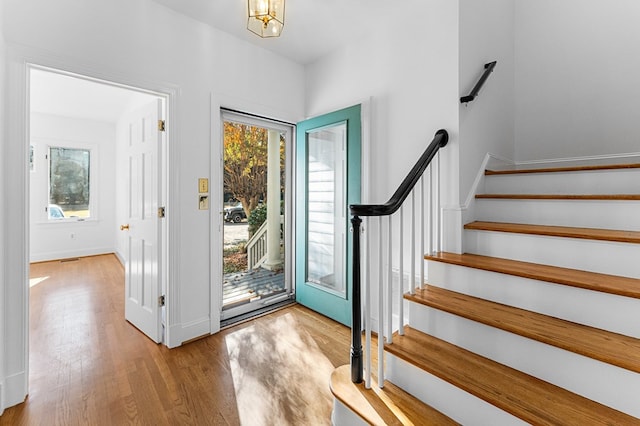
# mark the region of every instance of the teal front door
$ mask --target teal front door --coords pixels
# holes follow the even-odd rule
[[[296,301],[349,327],[351,323],[352,264],[351,259],[352,236],[350,232],[349,204],[360,203],[361,149],[361,109],[359,105],[303,121],[297,125],[296,169],[297,178],[296,221]]]

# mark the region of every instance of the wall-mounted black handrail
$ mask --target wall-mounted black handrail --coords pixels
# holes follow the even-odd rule
[[[480,90],[484,84],[488,77],[494,69],[498,61],[494,61],[484,65],[485,70],[480,78],[474,87],[469,95],[461,97],[460,100],[461,103],[467,103],[474,100],[477,96]]]
[[[383,204],[355,204],[350,206],[351,218],[354,238],[353,242],[352,295],[352,334],[351,357],[351,378],[353,383],[360,383],[363,379],[362,342],[361,329],[361,291],[360,258],[360,225],[362,221],[359,216],[383,216],[390,215],[397,211],[411,192],[438,151],[448,143],[448,131],[441,129],[436,132],[432,141],[389,200]]]

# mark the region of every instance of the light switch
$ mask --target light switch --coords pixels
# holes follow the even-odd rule
[[[209,208],[209,199],[208,195],[200,195],[199,198],[199,209],[202,210],[208,210]]]
[[[206,178],[199,178],[198,181],[199,193],[207,193],[209,192],[208,187],[208,179]]]

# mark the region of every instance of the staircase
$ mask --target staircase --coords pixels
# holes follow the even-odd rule
[[[507,171],[486,171],[483,193],[476,196],[476,221],[464,226],[464,254],[442,253],[426,256],[428,275],[426,286],[404,297],[409,306],[409,320],[403,336],[394,335],[393,343],[385,345],[386,379],[383,389],[352,384],[344,365],[335,371],[330,382],[335,398],[333,424],[436,424],[499,425],[525,424],[556,425],[640,425],[640,164]]]

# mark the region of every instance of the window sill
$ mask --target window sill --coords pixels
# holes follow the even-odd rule
[[[56,225],[61,224],[65,224],[88,223],[96,223],[100,220],[96,218],[65,218],[63,219],[54,219],[43,221],[38,221],[37,224],[40,225],[45,225],[54,224]]]

